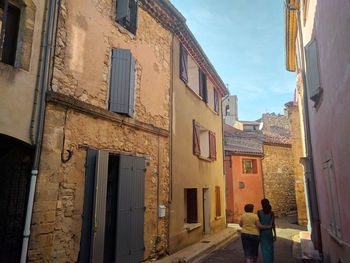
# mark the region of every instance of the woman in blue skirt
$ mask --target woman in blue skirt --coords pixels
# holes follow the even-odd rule
[[[264,263],[273,263],[274,259],[274,241],[277,241],[276,240],[275,217],[273,212],[271,210],[271,206],[268,199],[264,199],[261,201],[262,207],[263,209],[258,211],[258,215],[260,223],[263,225],[272,225],[272,229],[260,229],[260,244]]]

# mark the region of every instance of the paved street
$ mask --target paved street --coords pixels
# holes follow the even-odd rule
[[[275,244],[275,262],[286,263],[290,263],[301,262],[293,257],[292,253],[293,247],[293,243],[292,238],[299,234],[300,231],[306,230],[307,228],[296,225],[295,222],[297,221],[296,216],[289,216],[276,220],[277,230],[277,234],[278,238]],[[231,242],[216,250],[196,261],[198,263],[204,263],[237,262],[237,263],[244,262],[244,258],[242,246],[240,237],[239,238]],[[262,263],[262,259],[259,258],[258,262]]]

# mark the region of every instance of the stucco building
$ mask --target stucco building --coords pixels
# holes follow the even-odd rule
[[[171,171],[170,206],[169,251],[173,252],[200,240],[205,235],[217,232],[226,227],[225,220],[223,151],[222,138],[222,113],[221,98],[228,93],[225,86],[189,29],[185,25],[183,33],[176,35],[173,42],[173,76],[171,101],[173,102],[172,109],[171,134]]]
[[[304,166],[304,173],[307,190],[308,204],[314,245],[321,253],[325,262],[350,262],[350,228],[347,223],[350,219],[349,202],[350,204],[349,187],[350,183],[348,175],[350,154],[349,153],[350,143],[349,139],[350,125],[348,113],[350,109],[349,100],[350,96],[349,87],[350,83],[349,74],[350,48],[349,44],[350,34],[348,28],[350,16],[350,2],[345,0],[328,1],[324,0],[287,0],[285,9],[286,68],[290,71],[295,71],[296,77],[298,104],[300,115],[300,121],[304,124],[302,131],[305,135],[305,157],[301,159]]]
[[[45,25],[44,14],[45,2],[36,0],[22,0],[10,1],[6,0],[0,2],[0,28],[1,32],[0,43],[0,152],[1,173],[0,200],[0,259],[5,262],[19,262],[21,254],[24,226],[30,182],[30,175],[34,157],[36,138],[36,124],[40,92],[40,75],[44,50],[41,46],[44,40],[43,30]]]

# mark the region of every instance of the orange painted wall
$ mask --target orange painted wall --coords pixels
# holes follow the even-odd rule
[[[254,212],[261,208],[260,200],[264,198],[263,189],[262,176],[261,159],[260,157],[240,156],[225,157],[226,181],[226,195],[227,223],[238,223],[242,214],[244,213],[244,205],[250,203],[254,204]],[[257,162],[257,174],[242,174],[242,159],[255,159]],[[240,187],[240,182],[243,182],[245,186],[242,190]],[[230,162],[230,158],[231,160],[231,165]]]

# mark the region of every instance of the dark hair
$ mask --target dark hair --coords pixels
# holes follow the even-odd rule
[[[246,204],[244,208],[245,212],[253,212],[254,206],[253,204]]]
[[[261,204],[263,209],[264,214],[268,214],[271,213],[271,208],[272,210],[270,203],[268,199],[265,198],[261,200]]]

